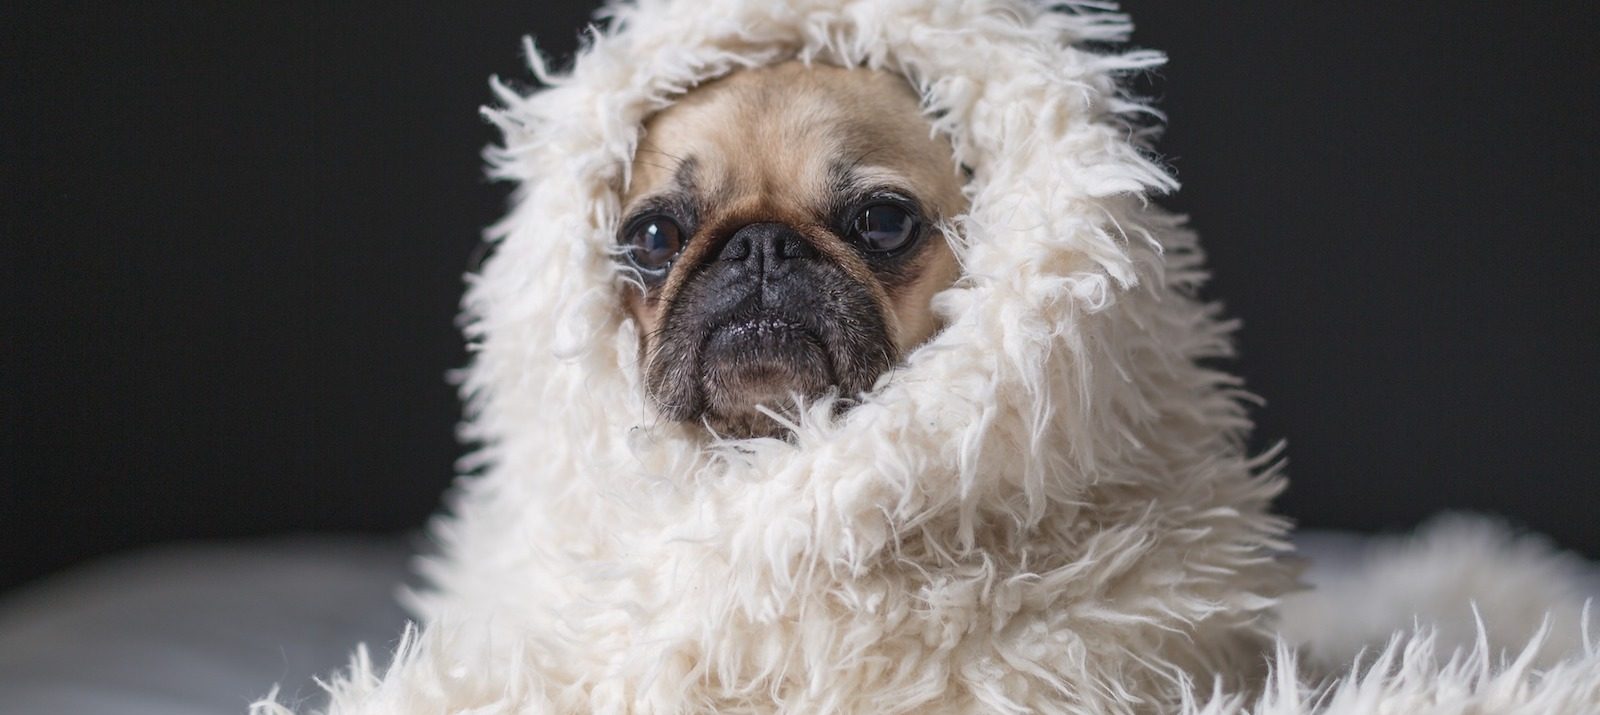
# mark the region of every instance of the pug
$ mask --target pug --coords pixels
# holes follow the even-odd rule
[[[830,395],[846,406],[940,327],[929,300],[953,282],[959,271],[945,228],[965,207],[963,179],[948,141],[934,133],[907,81],[884,72],[795,63],[743,70],[698,86],[646,122],[625,193],[617,247],[627,308],[641,328],[640,367],[647,396],[664,418],[701,425],[722,436],[781,436],[780,415],[806,401]]]

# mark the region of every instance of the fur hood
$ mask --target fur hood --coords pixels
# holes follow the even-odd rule
[[[1131,28],[1101,3],[899,0],[644,0],[612,5],[568,72],[552,73],[528,47],[542,89],[525,95],[495,84],[502,106],[485,112],[506,137],[489,155],[494,176],[519,183],[512,214],[491,231],[495,253],[469,282],[464,329],[476,357],[464,374],[465,437],[480,445],[435,533],[443,551],[423,565],[432,587],[410,598],[421,625],[381,677],[361,655],[351,676],[335,683],[333,713],[1120,713],[1242,709],[1263,681],[1279,599],[1294,586],[1283,521],[1268,510],[1283,485],[1274,456],[1246,454],[1245,392],[1210,359],[1229,356],[1231,323],[1195,295],[1205,276],[1193,234],[1149,201],[1177,184],[1145,148],[1159,115],[1119,88],[1118,77],[1162,63],[1156,51],[1105,51]],[[712,440],[654,416],[639,382],[637,329],[620,303],[623,277],[612,258],[623,187],[644,120],[692,86],[736,69],[794,59],[900,73],[919,91],[928,117],[969,172],[969,211],[943,228],[963,268],[959,282],[934,300],[946,327],[839,417],[824,400],[795,419],[793,439]]]

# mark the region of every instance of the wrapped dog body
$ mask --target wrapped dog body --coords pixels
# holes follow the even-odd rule
[[[1129,31],[1125,18],[1096,8],[997,0],[703,1],[617,4],[566,74],[535,68],[546,88],[527,95],[501,90],[503,106],[487,113],[506,135],[491,155],[495,176],[520,182],[515,206],[464,303],[475,357],[465,374],[466,436],[481,445],[436,533],[444,551],[424,564],[433,588],[412,598],[421,625],[382,674],[364,659],[333,684],[332,713],[1123,713],[1252,708],[1271,659],[1275,606],[1295,585],[1283,521],[1268,510],[1283,485],[1272,455],[1249,456],[1239,381],[1203,361],[1229,355],[1231,324],[1194,294],[1205,276],[1193,235],[1146,199],[1176,184],[1145,152],[1150,111],[1118,88],[1117,76],[1160,64],[1158,52],[1096,53]],[[842,412],[826,398],[789,417],[791,438],[722,439],[655,415],[640,381],[639,329],[622,305],[624,275],[614,257],[623,196],[645,121],[693,87],[736,70],[788,61],[886,70],[904,77],[965,170],[968,210],[941,227],[960,264],[960,278],[932,303],[944,327]],[[1311,707],[1281,661],[1274,713]]]

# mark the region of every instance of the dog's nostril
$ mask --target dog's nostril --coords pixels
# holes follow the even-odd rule
[[[764,264],[790,259],[814,257],[818,255],[816,249],[790,226],[775,221],[749,224],[738,229],[729,239],[719,254],[719,259],[730,261],[758,260]]]
[[[778,238],[777,254],[784,258],[812,258],[818,255],[816,250],[809,242],[795,234],[794,236]]]
[[[750,256],[750,243],[749,238],[735,234],[725,245],[719,255],[720,260],[735,261],[740,261],[744,260]]]

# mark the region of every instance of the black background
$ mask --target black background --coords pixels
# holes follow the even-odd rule
[[[481,228],[500,216],[508,188],[483,180],[478,153],[495,135],[477,115],[490,73],[525,80],[518,38],[532,32],[554,56],[571,52],[588,3],[316,3],[266,3],[52,3],[48,8],[11,5],[0,32],[3,203],[0,515],[0,588],[97,554],[155,541],[315,530],[405,531],[422,523],[451,479],[457,406],[444,374],[465,362],[452,317]],[[1167,202],[1192,214],[1213,260],[1213,295],[1246,321],[1237,368],[1270,404],[1257,411],[1259,444],[1289,438],[1293,484],[1280,506],[1307,527],[1406,529],[1440,509],[1492,510],[1592,556],[1600,555],[1597,264],[1597,14],[1594,3],[1210,3],[1134,0],[1135,44],[1168,50],[1173,63],[1146,84],[1172,118],[1162,149],[1186,187]]]

